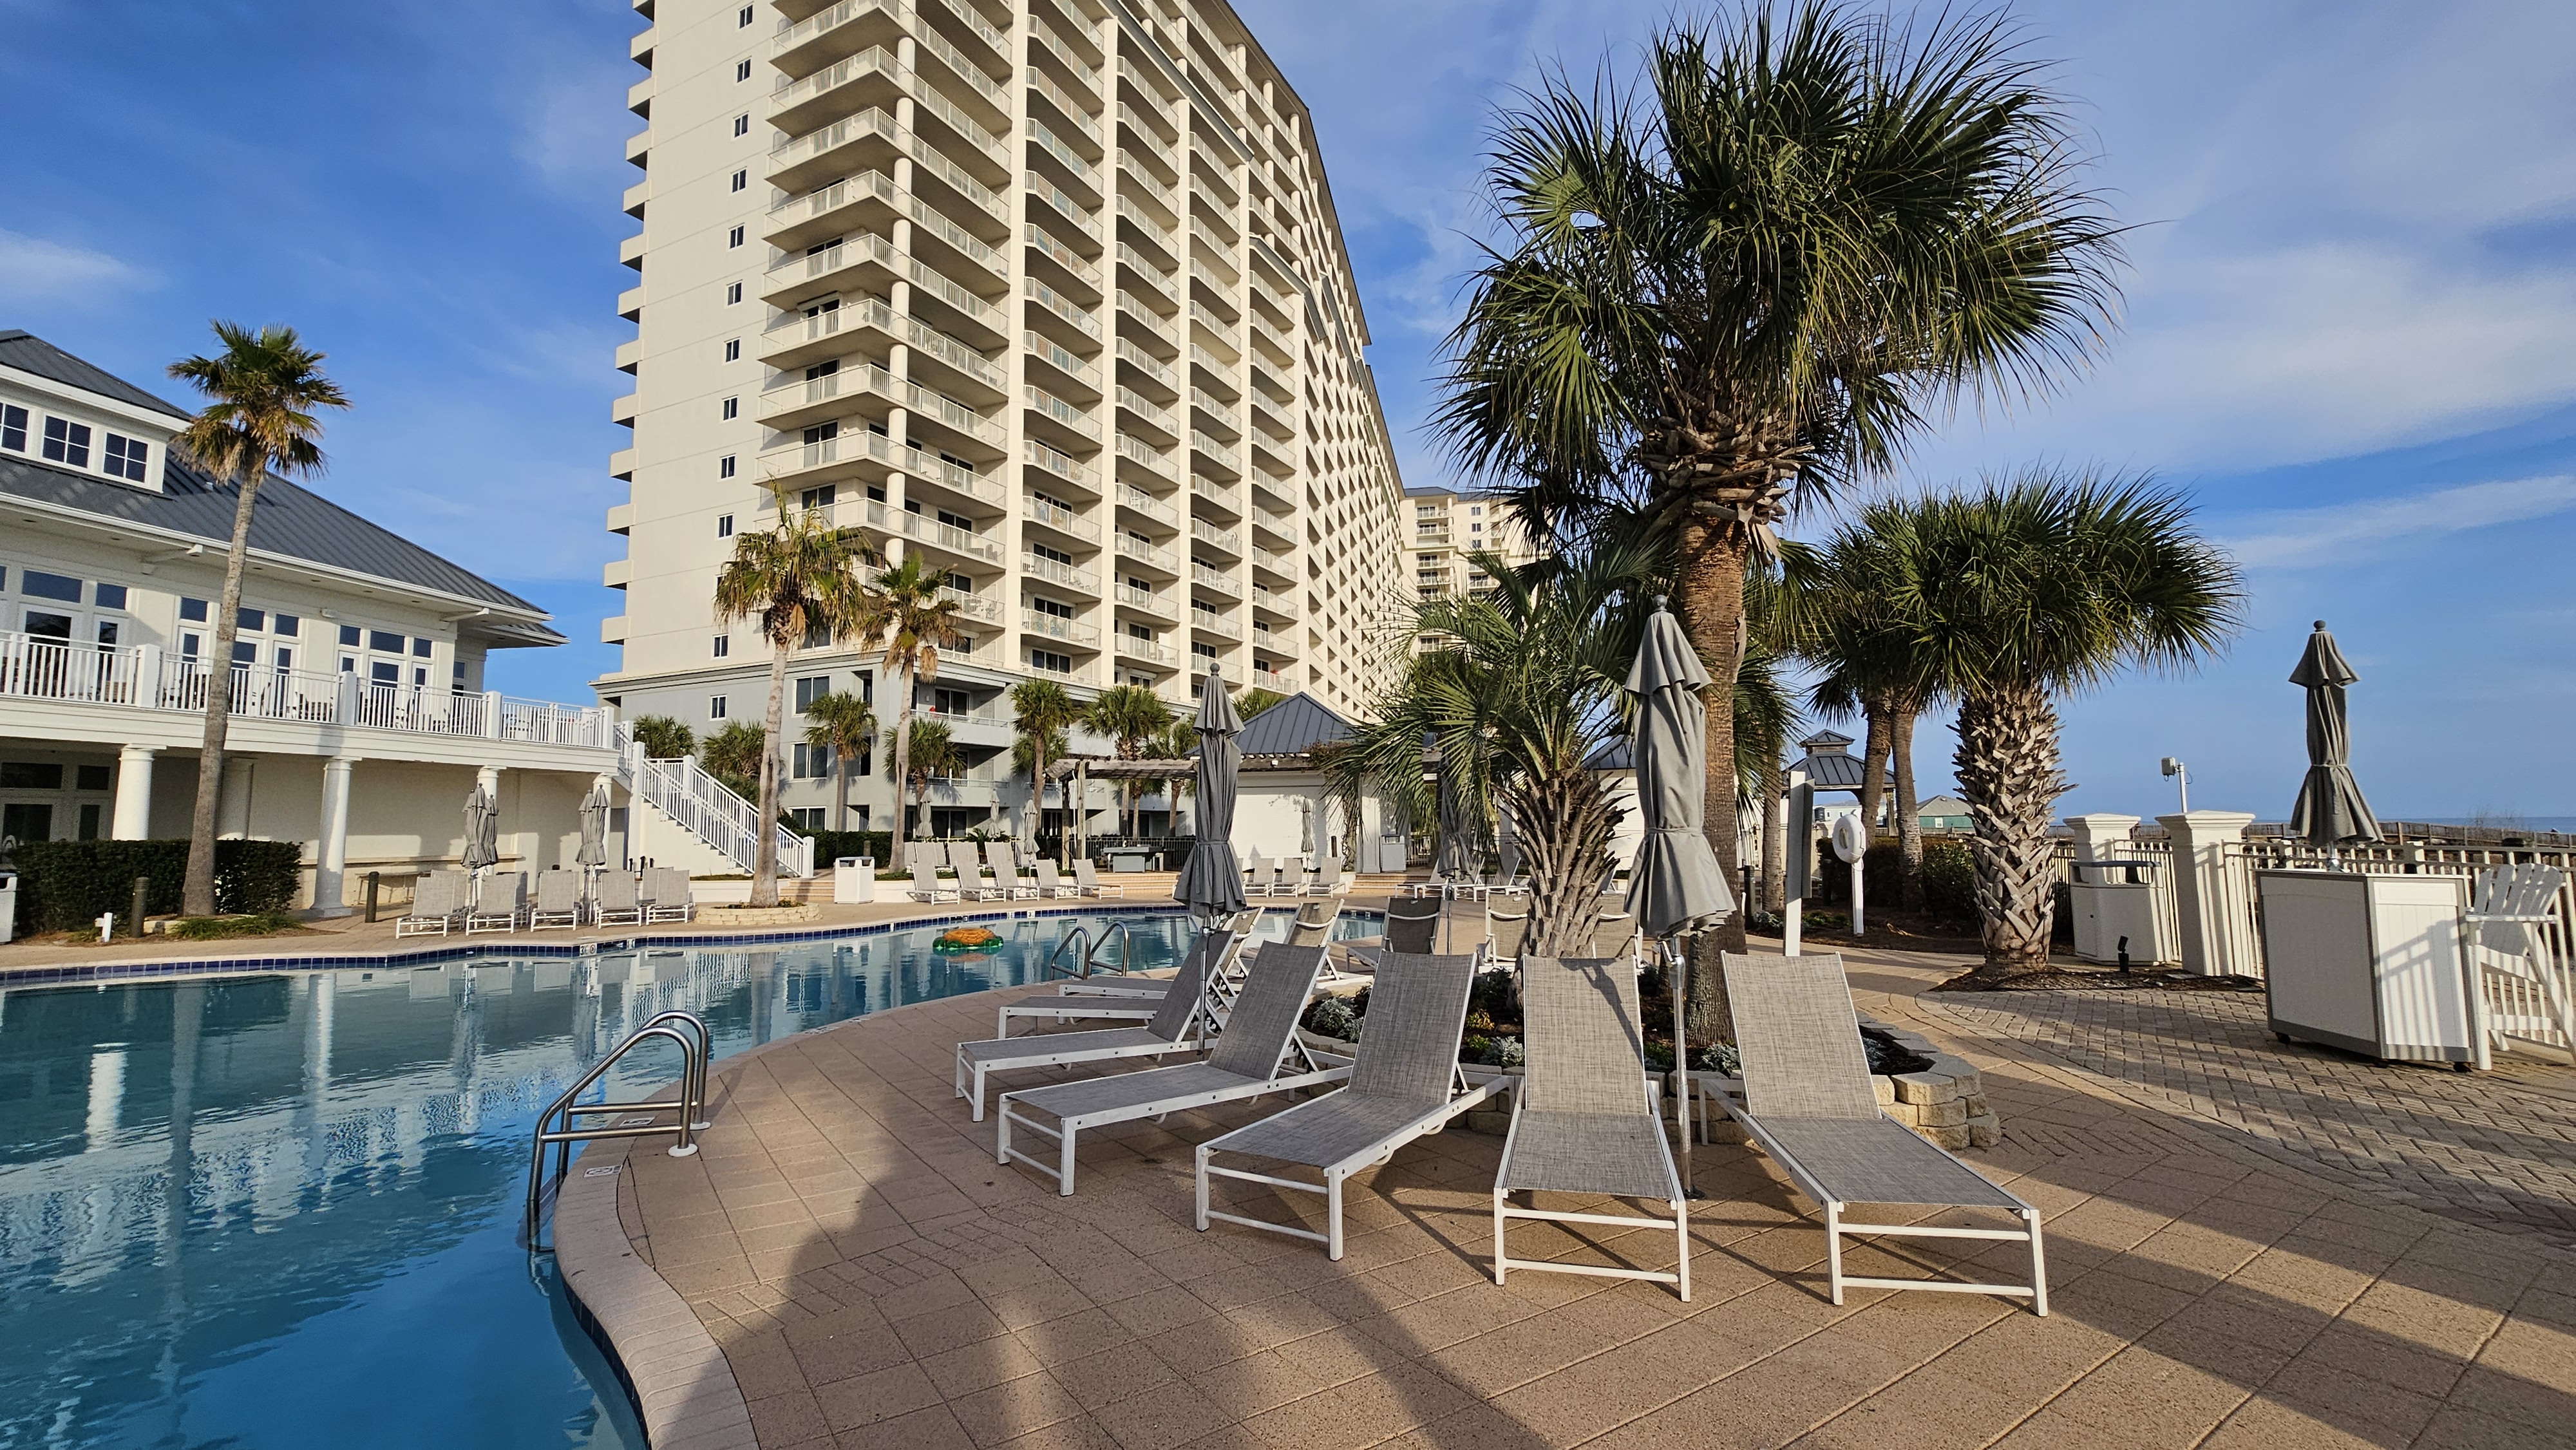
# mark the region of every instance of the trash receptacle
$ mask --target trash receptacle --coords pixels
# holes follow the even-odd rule
[[[834,900],[836,904],[870,903],[876,899],[876,864],[873,856],[837,857],[834,868]]]
[[[18,881],[17,874],[12,870],[0,870],[0,944],[14,940],[14,921]]]

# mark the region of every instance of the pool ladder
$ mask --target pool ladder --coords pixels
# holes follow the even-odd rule
[[[1132,969],[1133,940],[1129,922],[1119,919],[1103,931],[1097,943],[1093,943],[1086,927],[1074,926],[1062,937],[1042,968],[1041,981],[1061,977],[1088,979],[1095,971],[1109,968],[1100,959],[1114,938],[1120,947],[1115,970],[1120,975],[1127,975]],[[1077,947],[1078,970],[1062,964],[1068,947]]]
[[[537,1247],[544,1200],[547,1148],[554,1148],[557,1195],[568,1172],[572,1143],[675,1134],[678,1142],[667,1151],[675,1158],[696,1154],[695,1134],[711,1126],[705,1119],[706,1086],[712,1039],[704,1020],[687,1011],[669,1010],[655,1016],[606,1055],[541,1113],[533,1137],[525,1229],[531,1249]],[[681,1089],[678,1102],[635,1102],[576,1106],[576,1100],[630,1052],[656,1039],[678,1043],[682,1053]],[[579,1126],[575,1120],[586,1116],[632,1119],[599,1126]],[[664,1113],[676,1114],[673,1122],[656,1121]]]

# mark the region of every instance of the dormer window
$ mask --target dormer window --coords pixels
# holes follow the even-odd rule
[[[19,452],[26,451],[29,416],[27,409],[13,405],[0,405],[0,449]]]
[[[131,439],[111,432],[106,436],[105,473],[137,483],[145,481],[149,445],[140,439]]]
[[[45,420],[43,456],[48,460],[80,468],[88,468],[91,448],[92,430],[88,425],[50,416]]]

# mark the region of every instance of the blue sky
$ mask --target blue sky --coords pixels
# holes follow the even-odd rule
[[[2311,618],[2328,618],[2364,677],[2354,692],[2356,770],[2384,815],[2576,814],[2576,595],[2568,587],[2576,510],[2576,6],[2178,3],[2017,7],[2103,156],[2096,178],[2135,232],[2123,330],[2100,367],[2044,406],[1951,421],[1890,486],[1922,486],[2038,459],[2151,470],[2195,496],[2207,525],[2250,569],[2251,625],[2227,658],[2185,678],[2130,678],[2066,706],[2071,810],[2170,810],[2159,755],[2192,762],[2196,803],[2283,815],[2303,762],[2298,694],[2285,680]],[[613,370],[623,214],[631,10],[617,0],[452,0],[435,8],[218,0],[182,4],[0,0],[0,133],[11,137],[0,204],[0,326],[19,325],[141,381],[203,343],[206,317],[293,322],[326,351],[360,407],[332,427],[329,493],[554,609],[573,646],[511,656],[495,674],[512,691],[574,699],[614,655],[591,641],[617,597],[596,582],[620,546],[600,525],[622,492],[602,467],[624,438],[607,409],[630,381]],[[1408,482],[1444,482],[1447,470],[1417,427],[1479,217],[1477,151],[1491,106],[1558,56],[1580,71],[1633,48],[1669,5],[1561,0],[1237,0],[1314,111],[1376,341],[1373,356]],[[1919,749],[1936,776],[1952,741],[1933,723]]]

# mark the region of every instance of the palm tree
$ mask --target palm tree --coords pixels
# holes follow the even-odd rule
[[[914,809],[922,813],[924,833],[928,833],[926,798],[930,780],[956,770],[963,759],[949,728],[943,721],[914,719],[906,726],[886,730],[886,748],[904,764],[897,767],[898,790],[908,785],[914,794]],[[904,811],[898,798],[896,849],[901,850]]]
[[[1243,690],[1233,701],[1239,719],[1247,722],[1265,710],[1289,697],[1280,692],[1260,687]]]
[[[1028,680],[1015,685],[1008,694],[1015,713],[1015,729],[1019,738],[1015,748],[1015,764],[1029,773],[1032,787],[1030,843],[1034,847],[1037,832],[1043,825],[1043,799],[1047,761],[1060,757],[1067,751],[1066,732],[1082,720],[1083,710],[1060,685],[1048,680]]]
[[[2236,564],[2193,531],[2191,511],[2180,495],[2137,477],[2035,469],[1976,488],[1890,507],[1876,517],[1894,565],[1882,603],[1910,634],[1926,679],[1959,701],[1956,774],[1976,830],[1971,843],[1986,954],[1980,975],[2000,977],[2046,967],[2052,928],[2054,865],[2048,831],[2055,801],[2071,786],[2061,773],[2054,697],[2101,683],[2126,666],[2181,669],[2220,649],[2240,625],[2245,591]]]
[[[757,818],[760,823],[749,906],[777,905],[777,831],[780,752],[788,656],[816,635],[827,639],[863,627],[873,612],[861,566],[877,563],[876,547],[859,531],[835,527],[821,510],[791,509],[782,490],[777,496],[778,520],[773,528],[738,535],[734,552],[719,572],[713,593],[716,619],[754,618],[772,651],[768,698],[757,765]]]
[[[1176,715],[1142,744],[1139,752],[1150,759],[1177,760],[1194,755],[1199,747],[1199,735],[1192,720]],[[1179,800],[1195,798],[1196,783],[1195,774],[1166,779],[1164,788],[1170,808],[1171,833],[1179,834]],[[1247,721],[1281,697],[1269,691],[1247,690],[1234,698],[1238,719]],[[1253,708],[1247,709],[1244,701],[1265,693],[1273,697],[1268,702],[1256,702]],[[1139,795],[1144,794],[1143,783],[1138,782]]]
[[[631,737],[643,746],[648,759],[677,759],[691,754],[697,748],[694,732],[685,724],[669,716],[651,715],[637,718],[631,725]]]
[[[894,779],[899,783],[912,778],[910,751],[918,737],[913,728],[917,682],[936,678],[941,649],[955,649],[963,638],[956,625],[957,601],[942,594],[946,577],[929,567],[921,555],[911,552],[897,565],[877,575],[872,610],[863,624],[863,648],[883,647],[883,669],[898,692],[896,724],[889,732]],[[890,866],[898,871],[906,868],[906,817],[899,800],[891,835]]]
[[[761,789],[762,760],[770,750],[768,738],[761,727],[746,721],[733,721],[710,734],[703,744],[699,761],[703,770],[738,795],[757,798]]]
[[[271,325],[254,331],[217,319],[210,324],[224,351],[212,357],[196,354],[169,366],[169,375],[192,384],[210,400],[175,440],[196,462],[234,485],[236,502],[217,617],[212,669],[208,676],[198,778],[182,897],[182,914],[205,917],[215,911],[215,833],[228,730],[233,661],[245,567],[258,490],[268,475],[315,477],[325,469],[317,409],[348,409],[349,400],[321,368],[325,355],[304,346],[293,328]]]
[[[1471,279],[1466,311],[1450,338],[1439,429],[1459,465],[1507,492],[1524,527],[1564,549],[1605,512],[1639,508],[1675,546],[1676,606],[1720,689],[1739,674],[1745,576],[1794,496],[1821,499],[1845,481],[1886,472],[1948,403],[2040,395],[2088,358],[2108,327],[2118,230],[2078,178],[2085,161],[2062,102],[2003,16],[1967,12],[1909,26],[1829,0],[1757,4],[1727,32],[1676,22],[1651,40],[1642,95],[1605,77],[1587,90],[1556,74],[1496,126],[1486,186],[1504,237]],[[1730,874],[1735,864],[1733,711],[1709,711],[1707,800],[1711,845]],[[1740,941],[1740,927],[1703,935],[1696,972],[1715,978],[1715,951]]]
[[[1096,696],[1084,713],[1081,723],[1093,732],[1112,741],[1117,757],[1127,760],[1142,758],[1147,742],[1176,719],[1169,705],[1151,687],[1129,684],[1109,687]],[[1132,840],[1136,834],[1135,816],[1140,797],[1136,781],[1121,781],[1121,794],[1127,808],[1126,836]]]
[[[1601,745],[1624,734],[1621,688],[1633,659],[1642,618],[1635,604],[1652,555],[1624,548],[1607,554],[1514,569],[1492,554],[1474,555],[1471,562],[1495,582],[1492,590],[1417,601],[1407,634],[1437,634],[1452,643],[1406,660],[1399,680],[1372,704],[1375,716],[1331,762],[1337,774],[1364,774],[1417,819],[1433,808],[1423,784],[1423,748],[1428,737],[1470,821],[1491,821],[1498,810],[1511,816],[1532,877],[1529,952],[1550,956],[1587,955],[1611,861],[1610,843],[1621,815],[1589,761]]]
[[[804,740],[809,749],[827,751],[835,761],[836,799],[836,830],[847,830],[849,779],[853,764],[866,754],[877,733],[878,721],[872,707],[858,694],[829,691],[809,702],[804,712],[808,721]]]

